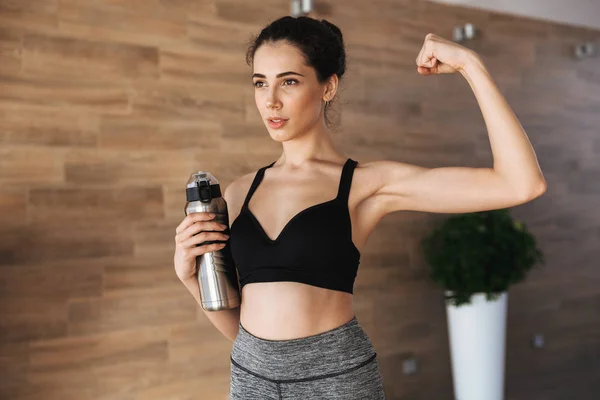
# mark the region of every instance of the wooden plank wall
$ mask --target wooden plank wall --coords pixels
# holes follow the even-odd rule
[[[254,106],[249,67],[244,62],[245,42],[266,23],[289,12],[288,1],[194,0],[0,0],[0,398],[14,400],[83,400],[224,399],[228,397],[230,343],[213,326],[175,276],[172,264],[175,228],[183,218],[184,186],[191,171],[211,170],[224,184],[273,161],[281,151],[269,138]],[[483,29],[482,37],[467,45],[479,52],[529,134],[548,182],[546,195],[512,211],[533,231],[548,259],[547,266],[532,273],[528,281],[510,291],[507,344],[506,399],[590,399],[597,395],[600,363],[599,213],[600,175],[600,58],[578,61],[571,56],[571,45],[600,38],[597,31],[418,1],[316,1],[317,16],[331,20],[343,29],[349,57],[348,72],[338,106],[342,125],[334,137],[341,150],[360,162],[386,158],[429,166],[490,166],[492,159],[484,123],[472,92],[460,75],[424,78],[416,74],[414,60],[428,31],[450,38],[453,26],[470,22]],[[377,349],[389,399],[451,399],[452,388],[445,314],[440,290],[431,284],[417,246],[421,237],[446,215],[401,211],[385,217],[365,248],[355,290],[355,311]],[[401,360],[411,356],[418,358],[418,374],[403,376]],[[545,334],[546,347],[536,351],[529,346],[533,333]]]

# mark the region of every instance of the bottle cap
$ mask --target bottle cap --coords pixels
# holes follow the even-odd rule
[[[200,201],[208,204],[213,198],[217,198],[222,196],[219,183],[218,181],[211,173],[203,171],[199,171],[190,175],[186,187],[186,196],[188,202],[196,201]]]

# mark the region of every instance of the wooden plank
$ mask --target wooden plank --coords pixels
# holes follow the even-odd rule
[[[106,78],[111,81],[120,80],[153,79],[158,78],[158,50],[154,47],[90,40],[60,36],[51,36],[39,34],[27,34],[23,36],[22,65],[22,72],[33,76],[54,78],[59,77],[97,80],[101,78]]]
[[[134,221],[152,218],[161,218],[163,214],[163,207],[162,188],[158,186],[151,187],[138,187],[104,188],[66,187],[38,188],[30,190],[30,215],[33,221],[54,221],[85,220],[91,224],[100,220],[113,219]]]
[[[64,146],[83,147],[97,147],[99,131],[99,121],[96,115],[89,113],[61,108],[50,108],[43,106],[16,104],[11,102],[1,105],[0,110],[0,141],[6,145],[27,146],[43,146],[60,147]],[[37,116],[32,119],[32,115]]]
[[[88,185],[107,184],[120,186],[125,185],[138,185],[141,181],[146,185],[169,183],[176,183],[185,186],[190,173],[192,165],[189,158],[179,151],[144,151],[110,150],[106,149],[101,152],[82,149],[74,149],[65,155],[65,181],[74,184],[84,184]]]
[[[20,34],[13,30],[2,27],[0,30],[0,72],[10,74],[18,73],[21,68],[21,59],[22,39]]]
[[[91,111],[122,115],[130,112],[130,94],[127,88],[119,85],[106,82],[99,83],[93,82],[74,82],[65,77],[52,78],[36,76],[23,77],[0,74],[0,85],[2,89],[0,93],[0,103],[22,104],[26,106],[42,106],[52,108],[60,108],[67,107],[84,111]]]

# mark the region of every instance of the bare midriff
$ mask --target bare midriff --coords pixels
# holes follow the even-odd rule
[[[354,316],[353,303],[353,295],[349,293],[322,288],[295,282],[261,282],[248,284],[243,287],[240,314],[240,321],[245,330],[257,337],[269,340],[286,340],[312,336],[336,328],[350,321]]]

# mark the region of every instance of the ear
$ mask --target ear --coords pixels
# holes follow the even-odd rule
[[[339,82],[337,75],[338,74],[333,74],[326,83],[325,86],[323,97],[324,102],[325,101],[331,101],[335,97],[337,90]]]

